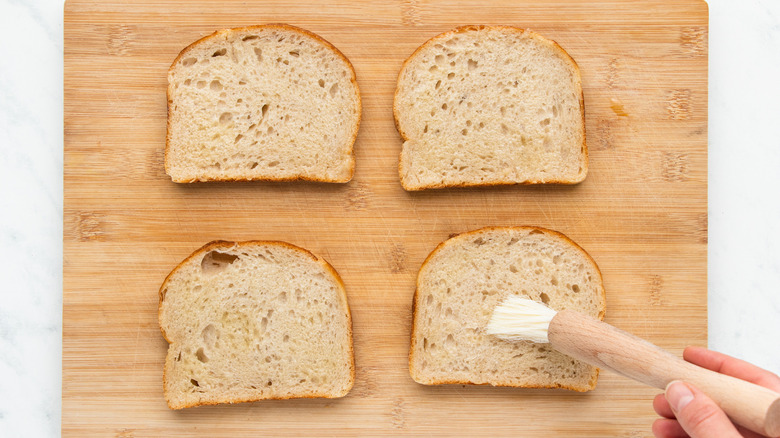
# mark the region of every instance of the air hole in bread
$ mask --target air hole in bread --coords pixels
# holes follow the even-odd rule
[[[269,167],[274,167],[280,164],[280,162],[275,160],[270,162],[266,165]],[[271,129],[273,128],[268,128]]]
[[[429,72],[434,73],[439,70],[437,65],[434,65],[429,68]]]
[[[242,41],[248,41],[257,39],[260,37],[257,35],[249,35],[242,38]]]
[[[558,279],[556,277],[552,277],[550,282],[553,286],[557,286],[559,283]]]
[[[196,83],[196,87],[200,89],[205,88],[206,84],[206,81],[199,81]]]
[[[289,342],[289,335],[285,334],[283,337],[283,342]]]
[[[213,80],[210,84],[210,89],[213,91],[220,91],[224,88],[219,80]]]
[[[260,335],[264,334],[267,329],[268,323],[268,319],[267,317],[263,317],[261,320],[259,330]]]
[[[519,272],[518,271],[517,267],[513,264],[509,266],[509,268],[510,272],[515,273]]]
[[[338,91],[338,83],[334,83],[331,87],[329,91],[329,93],[331,97],[335,97],[335,96]]]
[[[576,283],[574,286],[573,284],[571,290],[576,293],[579,293],[580,291],[580,289],[578,285]]]
[[[453,72],[452,72],[447,75],[447,79],[453,79],[455,77],[455,73]]]
[[[322,88],[326,87],[325,86],[325,81],[323,79],[319,79],[318,81],[318,85]]]
[[[282,302],[286,302],[287,300],[287,293],[283,291],[277,297],[278,300]]]
[[[461,132],[462,135],[466,136],[468,133],[468,129],[466,129],[464,128]]]
[[[205,345],[209,346],[213,346],[216,342],[219,337],[216,329],[213,324],[208,324],[201,332],[201,337]]]
[[[444,110],[447,110],[448,108],[448,107],[447,103],[443,103],[445,104],[442,104],[441,108]]]
[[[217,57],[226,55],[227,49],[225,48],[223,48],[216,51],[212,54],[212,57]]]
[[[193,57],[189,57],[182,60],[181,63],[183,66],[188,67],[194,65],[196,62],[197,64],[197,59]]]
[[[503,123],[501,123],[501,130],[503,134],[505,134],[509,133],[509,128]]]
[[[261,117],[265,117],[266,114],[269,108],[269,106],[268,104],[264,104],[261,108]]]
[[[477,61],[475,61],[471,59],[469,59],[468,62],[468,70],[471,71],[475,70],[476,69],[478,64]]]
[[[560,264],[561,260],[561,256],[559,255],[555,255],[553,258],[553,263],[556,264]]]
[[[442,55],[436,55],[434,59],[434,61],[438,64],[440,64],[444,62],[444,56]]]
[[[209,251],[203,258],[201,262],[201,269],[204,275],[215,275],[225,270],[225,269],[239,258],[237,256],[216,251]]]
[[[223,124],[229,123],[233,118],[233,114],[230,112],[225,112],[220,115],[219,120],[220,123]]]
[[[294,57],[298,57],[300,56],[300,52],[297,50],[292,50],[294,51],[290,51],[289,54]]]
[[[199,387],[199,383],[198,381],[194,379],[190,379],[191,384],[194,386]]]
[[[201,346],[196,352],[196,356],[197,360],[203,363],[207,363],[209,360],[208,356],[205,353],[203,348]]]
[[[540,296],[541,301],[545,304],[548,304],[550,299],[548,295],[545,293],[541,293]]]
[[[444,346],[446,347],[451,346],[455,342],[452,334],[448,334],[444,342]]]
[[[431,305],[433,301],[434,300],[433,295],[428,295],[426,299],[427,305]]]

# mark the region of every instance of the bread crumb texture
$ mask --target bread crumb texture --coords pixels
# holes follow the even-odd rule
[[[219,31],[194,43],[182,51],[170,67],[168,75],[168,133],[165,162],[166,171],[175,182],[222,180],[308,180],[330,182],[348,182],[354,173],[353,146],[360,122],[361,104],[354,69],[346,57],[328,42],[313,33],[287,25],[265,25]]]
[[[354,382],[354,363],[352,349],[351,318],[342,282],[330,265],[305,250],[279,242],[212,242],[197,251],[173,270],[160,289],[159,321],[164,336],[170,343],[164,368],[164,390],[169,406],[174,409],[200,405],[304,397],[340,397],[346,395]]]
[[[586,177],[588,163],[586,150],[581,78],[577,64],[558,44],[531,31],[503,26],[467,26],[437,36],[422,45],[404,64],[398,78],[394,107],[397,128],[404,140],[399,165],[399,173],[403,187],[408,190],[460,186],[544,183],[579,183]]]
[[[458,235],[440,244],[429,256],[420,269],[414,301],[414,311],[410,356],[410,373],[416,382],[428,385],[454,383],[543,388],[564,388],[579,391],[594,389],[598,374],[598,369],[564,355],[552,349],[549,344],[536,344],[528,341],[510,342],[486,334],[486,328],[495,307],[512,294],[544,303],[555,310],[572,309],[596,318],[603,318],[605,311],[605,294],[599,268],[586,252],[562,234],[545,229],[529,227],[488,228]]]

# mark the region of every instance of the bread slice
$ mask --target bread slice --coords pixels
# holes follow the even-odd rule
[[[399,74],[394,103],[394,114],[397,128],[404,141],[399,164],[400,181],[406,190],[463,186],[552,183],[571,184],[581,182],[587,174],[588,160],[585,137],[584,106],[580,72],[576,63],[558,44],[531,31],[505,26],[466,26],[436,36],[418,48],[404,64]]]
[[[159,321],[164,338],[170,343],[164,368],[164,394],[170,408],[177,409],[201,405],[275,399],[323,397],[332,398],[345,396],[354,383],[351,318],[343,283],[335,270],[324,260],[301,248],[282,242],[235,242],[214,241],[194,252],[169,274],[160,288]]]
[[[605,312],[605,294],[599,269],[591,257],[580,247],[560,233],[536,227],[487,228],[458,235],[440,244],[426,259],[419,272],[413,306],[414,310],[409,363],[411,377],[420,384],[487,384],[497,386],[540,388],[563,388],[578,391],[594,389],[597,380],[598,369],[553,350],[548,344],[536,344],[529,342],[508,342],[484,333],[494,308],[510,295],[518,295],[544,303],[556,310],[572,309],[603,320]]]
[[[361,103],[354,70],[348,59],[335,47],[315,34],[289,25],[271,24],[218,31],[197,41],[182,51],[170,67],[168,74],[168,129],[164,168],[174,182],[246,180],[305,180],[327,182],[348,182],[354,173],[353,147],[361,118]]]

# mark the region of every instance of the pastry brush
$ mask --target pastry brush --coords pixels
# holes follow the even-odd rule
[[[654,387],[664,389],[673,380],[681,380],[693,384],[715,401],[734,422],[755,432],[768,436],[780,436],[780,394],[763,387],[691,364],[648,342],[596,319],[571,310],[556,311],[538,302],[517,296],[511,296],[495,308],[486,332],[508,341],[529,341],[539,343],[550,343],[555,350],[595,366],[609,370]]]

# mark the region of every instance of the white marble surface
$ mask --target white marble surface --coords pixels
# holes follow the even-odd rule
[[[3,252],[0,274],[4,284],[0,290],[0,436],[57,436],[60,432],[62,269],[62,164],[63,0],[0,0],[0,240]],[[775,372],[780,372],[780,157],[780,0],[714,0],[710,1],[709,253],[709,347],[746,359]]]

